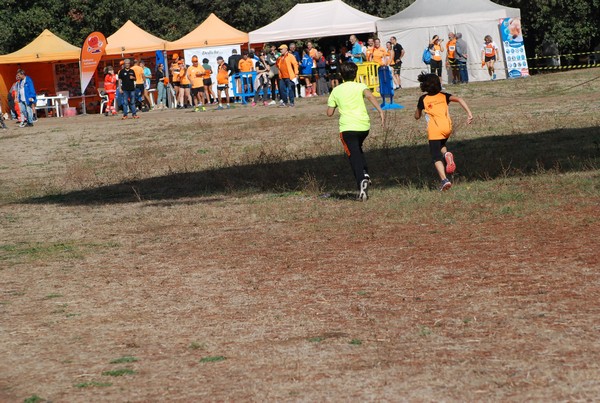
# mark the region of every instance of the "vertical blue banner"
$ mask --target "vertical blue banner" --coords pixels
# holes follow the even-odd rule
[[[500,32],[503,45],[505,60],[507,66],[508,78],[516,78],[529,76],[529,72],[525,49],[524,45],[520,18],[506,18],[500,20]]]

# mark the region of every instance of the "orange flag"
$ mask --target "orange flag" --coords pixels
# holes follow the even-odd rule
[[[86,88],[94,74],[102,56],[103,56],[106,45],[106,40],[103,34],[99,32],[92,32],[86,39],[81,49],[80,63],[81,81],[81,93],[84,94]]]

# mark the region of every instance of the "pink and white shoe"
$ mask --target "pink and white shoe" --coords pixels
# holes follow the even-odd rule
[[[446,152],[444,156],[446,163],[446,168],[445,170],[447,174],[452,174],[454,173],[456,169],[456,165],[454,161],[453,154],[450,152]]]

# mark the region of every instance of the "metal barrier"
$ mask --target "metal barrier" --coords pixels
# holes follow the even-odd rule
[[[254,83],[256,79],[257,73],[253,71],[254,72],[242,72],[231,75],[231,88],[233,92],[233,97],[240,97],[242,104],[247,104],[247,98],[255,97],[255,92]]]

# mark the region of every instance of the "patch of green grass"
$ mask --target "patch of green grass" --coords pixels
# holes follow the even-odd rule
[[[323,341],[324,339],[325,341],[325,337],[319,336],[315,336],[317,337],[312,337],[308,339],[309,342],[318,343]]]
[[[104,376],[110,376],[117,377],[127,375],[131,375],[136,373],[137,372],[133,370],[128,368],[121,368],[123,369],[111,370],[102,372],[103,377]]]
[[[72,243],[65,243],[61,242],[57,243],[43,243],[37,242],[32,244],[24,243],[10,244],[0,245],[0,260],[5,260],[23,258],[34,259],[43,259],[58,256],[72,258],[81,256],[78,252],[77,247]]]
[[[67,319],[68,318],[72,317],[81,316],[81,314],[77,313],[70,313],[66,314]]]
[[[25,399],[24,398],[24,403],[37,403],[46,401],[46,399],[44,399],[35,394],[31,396]]]
[[[226,360],[226,357],[222,356],[206,356],[208,357],[204,357],[199,361],[202,363],[218,362]]]
[[[89,381],[91,382],[86,382],[78,383],[74,385],[77,388],[81,388],[100,387],[108,387],[112,386],[112,382],[105,382]]]
[[[367,295],[367,291],[361,290],[357,292],[357,294],[362,296]]]
[[[431,329],[429,327],[425,326],[421,326],[419,330],[419,334],[420,336],[425,337],[430,335],[433,333]]]
[[[362,345],[362,340],[358,339],[354,338],[356,339],[352,339],[349,343],[349,344],[354,345]]]
[[[111,364],[128,363],[133,362],[137,362],[138,360],[136,357],[132,356],[124,356],[119,358],[111,360],[110,363]]]
[[[209,152],[207,149],[199,149],[195,152],[198,154],[205,154]]]
[[[52,299],[64,297],[62,296],[64,295],[56,293],[52,293],[45,296],[44,299],[49,300],[47,299]]]

